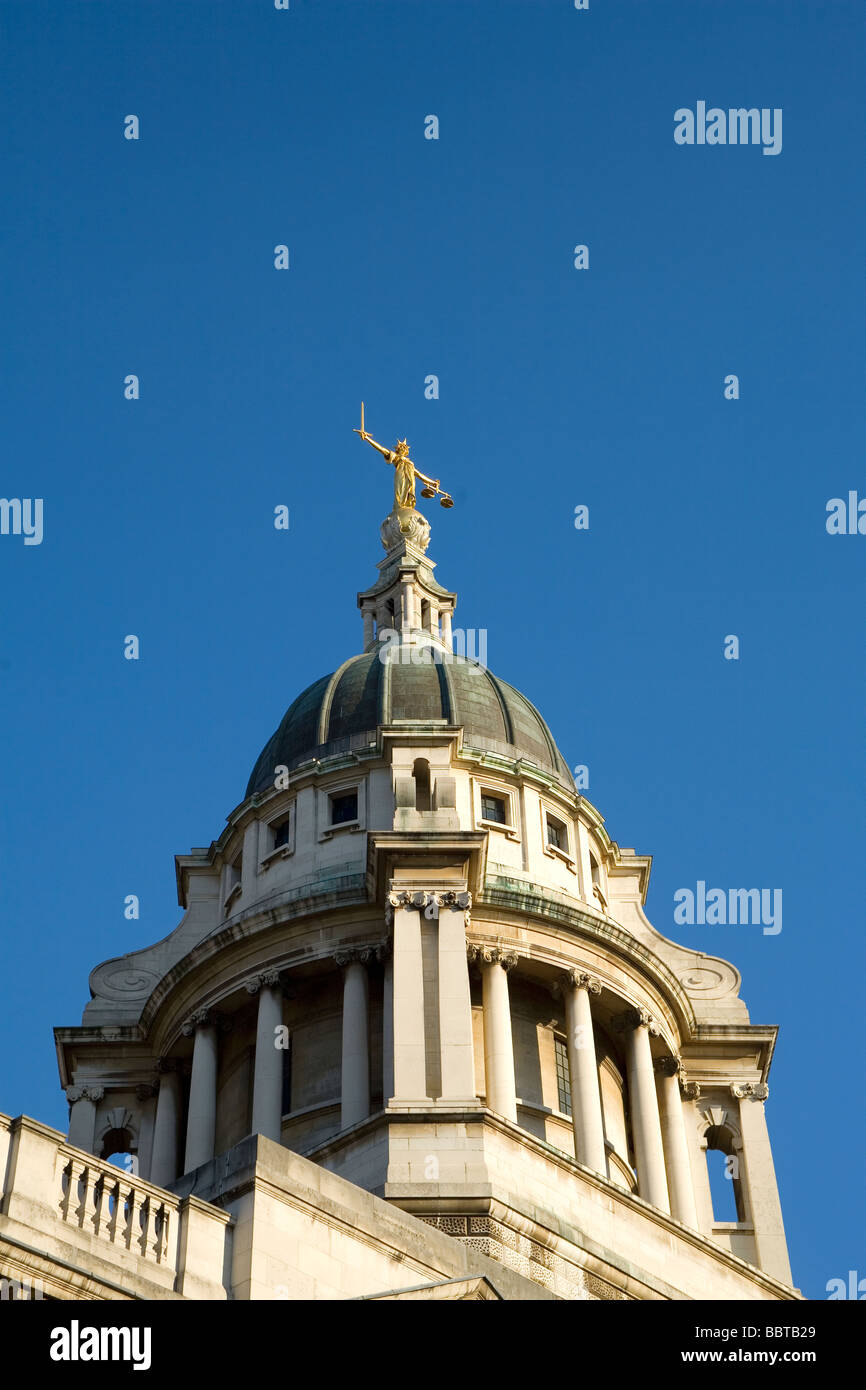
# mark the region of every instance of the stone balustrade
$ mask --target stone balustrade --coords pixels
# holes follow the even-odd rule
[[[123,1288],[144,1298],[182,1297],[224,1299],[227,1293],[221,1281],[230,1215],[193,1195],[181,1198],[70,1145],[62,1134],[23,1115],[14,1120],[0,1115],[0,1165],[0,1178],[5,1173],[0,1201],[0,1243],[39,1250],[69,1273],[60,1280],[53,1276],[56,1297],[79,1297],[86,1282],[88,1297],[115,1297],[116,1293],[92,1293],[102,1280],[107,1288]]]
[[[180,1201],[112,1165],[61,1144],[58,1149],[58,1164],[60,1179],[57,1204],[63,1221],[158,1265],[176,1267]]]

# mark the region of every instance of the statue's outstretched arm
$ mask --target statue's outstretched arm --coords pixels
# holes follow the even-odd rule
[[[368,434],[364,434],[362,437],[375,449],[379,452],[390,462],[391,462],[392,451],[381,445]]]

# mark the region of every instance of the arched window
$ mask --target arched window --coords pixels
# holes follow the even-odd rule
[[[138,1155],[132,1151],[134,1142],[131,1132],[126,1128],[108,1130],[103,1139],[101,1159],[129,1173],[138,1173]]]
[[[714,1223],[735,1222],[743,1223],[746,1219],[740,1169],[740,1156],[735,1147],[732,1133],[726,1126],[716,1125],[709,1128],[705,1134],[708,1171]]]
[[[413,768],[413,776],[415,783],[415,810],[419,812],[429,812],[431,808],[431,797],[430,768],[428,760],[420,758],[414,761]]]

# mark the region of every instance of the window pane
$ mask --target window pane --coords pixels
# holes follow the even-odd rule
[[[274,825],[274,847],[277,848],[287,845],[289,837],[289,818],[287,817]]]
[[[547,843],[561,850],[565,849],[564,840],[564,827],[550,817],[547,817]]]
[[[504,799],[490,795],[481,795],[482,819],[501,824],[507,824],[506,807]]]
[[[331,797],[331,808],[332,812],[331,823],[335,825],[357,820],[357,792],[342,794]]]
[[[560,1112],[572,1116],[569,1069],[566,1044],[561,1038],[554,1038],[558,1099],[558,1107]]]

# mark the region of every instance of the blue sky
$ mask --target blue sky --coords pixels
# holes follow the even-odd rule
[[[79,1021],[93,964],[164,936],[178,921],[172,856],[215,838],[291,698],[361,645],[355,594],[373,581],[391,479],[353,433],[361,398],[379,440],[408,436],[420,467],[442,478],[459,505],[431,515],[437,578],[459,592],[458,625],[487,629],[490,666],[541,707],[569,763],[589,765],[589,792],[615,840],[655,856],[647,911],[661,932],[735,962],[753,1022],[782,1025],[767,1110],[796,1281],[811,1298],[864,1262],[860,1087],[862,921],[864,536],[827,536],[826,501],[866,487],[863,463],[864,230],[862,62],[866,14],[858,3],[600,3],[578,13],[568,0],[366,3],[191,0],[129,3],[2,3],[2,266],[3,496],[44,499],[44,543],[0,535],[0,696],[4,735],[0,848],[3,924],[2,1109],[66,1126],[50,1028]],[[674,110],[708,105],[783,108],[783,152],[674,144]],[[784,929],[673,925],[673,893],[697,883],[783,889]],[[140,636],[141,660],[123,660],[125,634]],[[274,270],[273,246],[290,246],[291,270]],[[723,660],[725,635],[739,635],[740,661]],[[140,895],[141,920],[124,920],[126,894]],[[573,269],[574,245],[589,245],[589,270]],[[124,400],[126,374],[140,376],[141,399]],[[290,531],[272,527],[277,504],[290,506]],[[740,400],[723,399],[726,374],[739,375]],[[122,138],[128,113],[140,116],[140,140]],[[424,140],[424,116],[439,116],[440,140]],[[427,374],[439,376],[440,399],[424,400]],[[572,524],[579,503],[591,508],[587,532]]]

